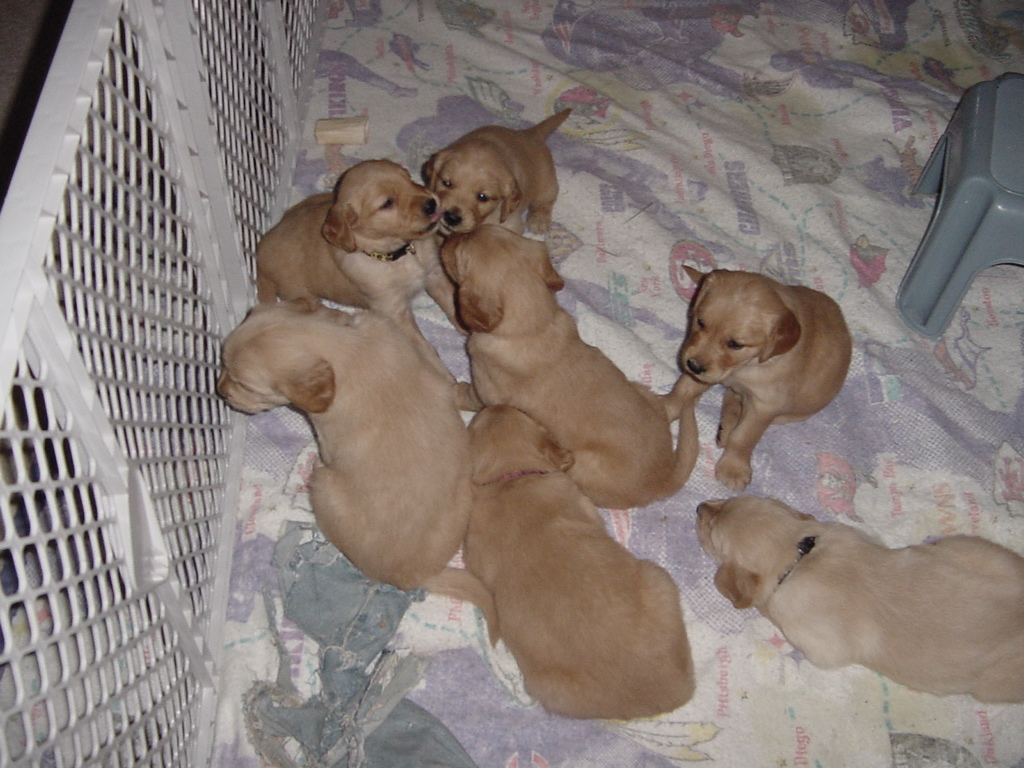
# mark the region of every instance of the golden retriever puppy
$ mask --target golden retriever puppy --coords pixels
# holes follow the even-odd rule
[[[752,452],[769,425],[803,420],[822,409],[834,398],[844,383],[852,354],[852,340],[838,303],[821,292],[803,286],[787,286],[757,273],[717,269],[705,274],[686,266],[687,273],[700,285],[689,307],[689,327],[678,357],[683,374],[671,394],[687,402],[718,383],[725,387],[717,443],[724,449],[714,471],[718,480],[734,490],[743,490],[750,482]]]
[[[558,194],[558,184],[552,156],[546,142],[570,114],[571,110],[564,110],[527,129],[517,130],[495,125],[485,126],[472,131],[430,157],[422,167],[423,180],[439,198],[443,211],[441,227],[444,232],[468,232],[483,223],[500,223],[521,234],[523,230],[523,212],[526,211],[526,225],[530,232],[543,233],[550,228],[553,206]]]
[[[598,506],[620,508],[640,506],[675,493],[688,479],[699,451],[693,401],[668,410],[666,399],[631,381],[599,349],[584,342],[571,315],[559,306],[554,293],[565,285],[553,267],[545,245],[497,225],[485,224],[470,233],[451,235],[442,247],[442,263],[456,285],[457,316],[469,333],[467,344],[473,389],[483,405],[509,404],[526,412],[549,428],[557,442],[575,455],[571,477]],[[674,448],[669,422],[680,417],[678,445]]]
[[[442,212],[432,192],[414,182],[404,168],[388,160],[367,160],[350,167],[338,180],[332,193],[313,195],[287,211],[279,222],[261,238],[256,251],[257,297],[261,303],[302,298],[324,299],[347,306],[373,309],[389,316],[407,329],[416,328],[410,302],[424,288],[451,319],[453,315],[453,287],[440,266],[434,235]]]
[[[637,559],[607,533],[601,515],[566,473],[574,459],[538,422],[511,406],[491,406],[477,413],[469,427],[473,460],[473,508],[464,551],[466,567],[479,578],[495,599],[490,632],[503,640],[520,667],[526,690],[552,713],[575,718],[629,719],[652,716],[676,709],[691,698],[695,688],[694,669],[677,587],[668,573],[652,562]]]
[[[311,505],[318,525],[326,537],[367,577],[405,589],[421,587],[472,599],[475,580],[465,572],[445,567],[461,545],[467,529],[471,502],[469,441],[466,427],[455,405],[454,389],[424,354],[390,319],[373,312],[346,313],[306,299],[256,306],[224,342],[219,392],[233,407],[250,414],[289,403],[307,414],[315,430],[321,460],[310,480]]]
[[[1024,702],[1024,557],[986,539],[961,534],[901,549],[889,549],[852,527],[839,523],[822,523],[775,500],[748,496],[705,502],[698,507],[697,529],[702,546],[720,566],[714,579],[718,588],[738,608],[755,607],[781,630],[792,645],[816,665],[825,669],[859,663],[911,688],[939,695],[969,694],[983,702]]]

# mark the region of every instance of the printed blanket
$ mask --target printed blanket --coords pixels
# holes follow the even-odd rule
[[[630,377],[665,393],[680,373],[676,361],[694,288],[681,265],[754,270],[828,292],[843,308],[856,343],[848,380],[833,404],[803,423],[771,427],[755,451],[751,493],[776,497],[803,511],[854,525],[896,547],[951,533],[982,534],[1024,554],[1024,270],[1006,265],[979,274],[945,334],[932,341],[908,329],[895,310],[896,290],[931,216],[935,198],[913,194],[914,184],[966,87],[1008,71],[1024,71],[1024,13],[1018,4],[961,0],[516,0],[332,0],[312,86],[304,101],[307,128],[292,180],[293,200],[330,188],[341,171],[360,160],[386,156],[417,172],[427,156],[478,125],[525,127],[569,106],[573,114],[550,142],[562,188],[547,243],[566,284],[559,301],[575,316],[584,339],[602,349]],[[382,643],[416,674],[399,691],[445,726],[461,746],[433,764],[510,768],[524,765],[665,768],[703,761],[725,766],[1024,766],[1024,708],[916,693],[860,667],[823,671],[809,664],[756,610],[738,611],[713,588],[714,565],[699,547],[694,526],[697,503],[731,494],[713,478],[720,387],[698,403],[702,456],[690,481],[678,495],[643,509],[603,510],[611,533],[635,554],[665,567],[679,584],[699,680],[695,699],[669,716],[629,723],[574,721],[548,715],[526,695],[517,668],[502,646],[490,648],[475,610],[447,598],[415,596]],[[217,716],[217,765],[314,764],[313,752],[277,732],[249,705],[271,682],[295,703],[323,698],[325,657],[317,640],[292,619],[275,554],[281,540],[312,520],[304,486],[316,450],[307,424],[293,411],[280,409],[251,418]],[[416,305],[418,322],[457,378],[469,377],[462,339],[426,295]],[[368,144],[317,146],[312,133],[316,119],[368,115]],[[334,752],[332,765],[360,765],[361,754]]]

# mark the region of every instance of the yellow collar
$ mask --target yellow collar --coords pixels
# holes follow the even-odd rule
[[[391,252],[371,251],[363,251],[370,257],[383,262],[393,262],[407,254],[415,254],[415,247],[412,243],[408,243]]]

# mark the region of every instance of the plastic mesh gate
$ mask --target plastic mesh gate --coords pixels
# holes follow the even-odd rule
[[[243,424],[215,394],[220,341],[250,302],[251,257],[258,236],[281,211],[278,188],[299,123],[295,105],[316,23],[313,0],[169,0],[164,3],[81,0],[73,6],[0,217],[0,306],[3,320],[0,371],[6,386],[0,430],[0,728],[0,763],[6,766],[138,765],[181,766],[208,762],[212,709],[217,694],[218,628],[226,601]]]

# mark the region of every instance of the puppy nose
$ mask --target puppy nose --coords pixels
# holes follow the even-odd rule
[[[456,227],[461,223],[462,219],[461,215],[457,212],[453,210],[449,210],[444,213],[443,217],[445,224],[451,227]]]
[[[437,208],[437,201],[433,198],[428,198],[424,203],[422,209],[423,213],[427,216],[432,216],[436,212]]]
[[[694,359],[692,358],[688,358],[685,363],[687,369],[695,375],[702,375],[707,369]]]

